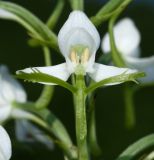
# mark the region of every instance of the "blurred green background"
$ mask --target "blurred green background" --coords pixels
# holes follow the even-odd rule
[[[137,123],[135,129],[127,131],[124,126],[124,110],[123,93],[121,85],[118,86],[108,87],[104,89],[98,89],[96,97],[96,117],[98,140],[103,152],[103,155],[101,159],[111,160],[116,158],[127,146],[144,136],[154,132],[154,86],[153,86],[140,90],[136,93],[134,98]],[[27,33],[21,26],[14,22],[8,21],[0,20],[0,63],[8,65],[12,74],[14,74],[16,70],[32,66],[44,66],[44,60],[41,48],[30,48],[27,43],[28,37]],[[142,49],[142,57],[153,55],[154,53],[154,4],[152,0],[136,0],[131,4],[123,14],[122,17],[132,17],[141,33],[142,37],[141,47]],[[74,115],[72,99],[72,95],[67,91],[57,86],[56,87],[53,99],[49,107],[62,121],[71,134],[73,139],[75,139],[74,122]],[[26,146],[21,146],[20,144],[13,146],[13,155],[12,160],[43,160],[48,159],[61,160],[63,159],[61,151],[57,148],[51,152],[46,150],[43,146],[41,148],[36,145],[28,147]],[[25,7],[39,17],[42,21],[46,21],[53,9],[57,1],[49,0],[10,0]],[[21,81],[27,91],[29,100],[36,100],[40,93],[43,86],[39,84],[25,83]],[[94,15],[106,1],[87,0],[85,5],[86,13],[90,16]],[[57,33],[69,14],[70,10],[69,4],[67,3],[58,23],[58,26],[53,30]],[[64,61],[64,59],[56,53],[52,51],[53,65]],[[101,38],[107,30],[107,22],[99,27]],[[13,121],[6,126],[10,129],[8,131],[10,135],[14,136],[14,131],[12,128]],[[102,55],[101,50],[99,50],[98,55]]]

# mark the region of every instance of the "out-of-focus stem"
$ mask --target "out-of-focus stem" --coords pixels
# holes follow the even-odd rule
[[[130,86],[125,86],[124,89],[124,94],[125,110],[125,125],[127,129],[131,129],[134,128],[134,127],[136,123],[135,112],[135,108],[133,100],[134,92],[131,88],[128,87]]]
[[[45,85],[40,96],[36,102],[36,107],[39,108],[43,108],[47,107],[50,102],[52,99],[53,94],[54,90],[54,87],[53,86],[49,86]],[[45,61],[46,66],[51,66],[51,60],[50,51],[48,47],[43,47],[43,49]]]

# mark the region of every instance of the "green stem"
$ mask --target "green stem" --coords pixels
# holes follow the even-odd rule
[[[49,86],[45,85],[42,92],[40,96],[36,102],[36,107],[39,108],[44,108],[48,106],[51,101],[53,95],[54,89],[54,87],[53,86]],[[52,62],[51,64],[51,60],[50,51],[48,47],[43,47],[43,49],[45,61],[46,66],[51,66]]]
[[[47,27],[51,30],[55,27],[63,10],[64,6],[64,0],[59,0],[54,10],[48,19],[46,23]],[[36,39],[31,38],[31,40],[30,38],[28,42],[31,46],[35,47],[40,46],[39,40],[38,42]],[[55,50],[58,51],[59,53],[59,50]]]
[[[46,23],[49,28],[52,29],[54,28],[57,23],[62,12],[64,7],[64,0],[58,0],[57,4],[53,12],[47,21],[47,23]]]
[[[98,156],[100,156],[102,152],[99,146],[97,141],[96,128],[95,113],[95,104],[94,93],[91,93],[91,95],[90,93],[88,97],[89,99],[88,105],[89,109],[89,116],[88,114],[89,119],[89,123],[88,128],[89,134],[88,138],[90,146],[91,151],[93,155],[97,157]]]
[[[82,75],[77,75],[76,78],[76,84],[77,90],[75,94],[74,93],[75,107],[76,127],[76,133],[78,149],[78,160],[87,160],[89,159],[87,145],[87,127],[86,112],[85,99],[86,101],[85,86],[84,76]]]
[[[84,9],[84,0],[70,0],[71,5],[73,10],[79,10],[83,11]]]
[[[116,66],[121,67],[125,67],[125,63],[123,59],[116,46],[114,35],[113,30],[114,25],[116,18],[117,17],[113,17],[109,22],[109,33],[110,39],[111,49],[112,53],[111,51],[113,61]]]
[[[127,129],[131,129],[134,128],[136,121],[135,115],[135,111],[134,108],[135,110],[133,99],[134,93],[132,89],[130,88],[128,87],[130,86],[125,86],[124,90],[124,94],[125,110],[125,125]]]

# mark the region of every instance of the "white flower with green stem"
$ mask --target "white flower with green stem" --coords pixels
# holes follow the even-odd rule
[[[113,55],[113,53],[111,50],[111,40],[110,42],[111,35],[111,31],[110,29],[110,34],[106,33],[102,41],[102,49],[105,54],[111,53],[114,62],[116,66],[120,66],[119,65],[115,56],[117,57],[121,57],[122,61],[125,64],[123,65],[132,69],[136,69],[136,70],[145,72],[145,77],[137,80],[141,83],[137,86],[131,86],[125,85],[124,91],[125,107],[125,115],[126,115],[125,119],[126,127],[130,129],[134,127],[135,125],[135,113],[134,104],[133,100],[136,89],[140,89],[140,86],[145,86],[150,85],[154,83],[154,71],[153,73],[154,67],[154,56],[149,57],[141,58],[141,52],[140,45],[141,37],[140,33],[135,24],[130,18],[125,18],[121,20],[116,24],[117,25],[111,24],[115,26],[113,26],[113,34],[115,42],[115,46],[117,49],[116,55]]]
[[[16,80],[10,75],[8,70],[6,66],[0,66],[0,123],[5,122],[7,119],[12,118],[19,118],[23,119],[27,116],[29,116],[28,113],[27,113],[21,109],[17,108],[14,106],[14,102],[21,103],[26,103],[27,99],[27,96],[25,91],[18,81]],[[53,143],[49,139],[43,132],[26,120],[16,120],[16,134],[17,138],[19,141],[28,142],[32,142],[32,141],[36,140],[43,143],[44,144],[49,148],[52,149],[53,147]],[[29,136],[29,135],[31,135],[31,139]]]
[[[93,80],[97,82],[110,77],[122,74],[123,73],[133,73],[137,71],[126,68],[119,68],[112,66],[108,66],[96,63],[95,62],[95,56],[96,52],[99,47],[100,43],[100,38],[98,32],[94,26],[83,12],[79,11],[73,11],[64,25],[61,29],[58,35],[58,42],[60,50],[66,61],[66,62],[58,65],[46,67],[39,67],[29,68],[16,72],[19,73],[23,72],[26,73],[33,73],[33,70],[39,71],[46,74],[56,77],[64,81],[67,81],[69,77],[73,72],[77,75],[84,75],[88,74]],[[52,84],[54,83],[49,83]]]
[[[23,70],[17,71],[17,77],[21,78],[34,81],[45,84],[52,85],[59,84],[72,91],[74,95],[76,120],[76,127],[77,143],[79,150],[79,156],[78,154],[79,159],[83,159],[83,157],[88,160],[88,151],[86,142],[87,132],[85,106],[85,101],[88,93],[97,88],[103,85],[112,85],[121,83],[128,80],[134,80],[130,75],[136,74],[138,71],[126,68],[121,68],[95,63],[95,56],[100,44],[100,39],[99,34],[95,27],[87,17],[84,12],[80,11],[73,11],[61,29],[58,35],[58,42],[60,50],[65,59],[66,62],[58,65],[45,67],[39,67],[27,68]],[[88,88],[87,89],[84,80],[84,75],[89,75],[94,82],[94,87],[93,85]],[[68,84],[64,81],[67,81],[71,74],[75,75],[75,82],[74,86]],[[127,79],[125,76],[128,75]]]
[[[141,58],[141,51],[140,46],[141,36],[139,31],[133,21],[129,18],[125,18],[121,20],[115,25],[113,31],[114,29],[115,42],[116,46],[124,61],[127,67],[131,68],[132,69],[136,69],[140,71],[144,71],[146,74],[147,75],[143,78],[138,80],[143,84],[153,83],[154,81],[154,56],[149,57]],[[110,42],[109,39],[109,34],[107,33],[104,37],[102,41],[102,47],[103,53],[105,53],[106,54],[111,52]]]

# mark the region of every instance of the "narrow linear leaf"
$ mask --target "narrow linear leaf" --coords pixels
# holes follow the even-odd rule
[[[65,88],[74,93],[76,90],[77,89],[68,83],[60,79],[50,75],[39,72],[34,71],[33,73],[25,73],[21,71],[19,71],[19,72],[16,76],[17,78],[26,80],[32,82],[36,82],[50,84],[48,85],[52,84],[50,85],[54,84],[52,83],[57,84]]]
[[[45,43],[51,46],[52,48],[57,49],[57,38],[55,34],[51,31],[50,30],[43,22],[30,12],[24,8],[20,6],[10,2],[6,2],[0,1],[0,18],[5,19],[11,20],[15,21],[19,23],[23,26],[29,31],[31,36],[39,41],[43,43]]]
[[[134,159],[134,158],[145,150],[151,147],[154,147],[154,134],[150,134],[152,135],[149,135],[141,139],[128,147],[116,160],[130,160]]]
[[[47,26],[52,30],[56,25],[59,20],[59,18],[63,10],[64,6],[64,0],[58,0],[57,4],[54,10],[51,15],[48,19],[46,23]],[[40,41],[36,39],[32,39],[32,38],[28,40],[28,44],[33,47],[37,47],[40,46],[41,42],[38,42]]]

